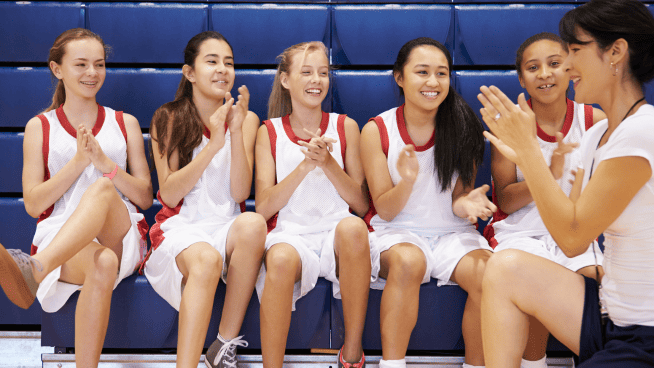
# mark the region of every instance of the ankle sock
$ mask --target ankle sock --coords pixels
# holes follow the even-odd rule
[[[406,363],[405,359],[393,360],[385,360],[381,359],[379,362],[379,368],[406,368]]]
[[[485,368],[485,366],[475,366],[465,363],[463,363],[462,368]]]
[[[521,368],[546,368],[548,367],[546,361],[547,356],[544,356],[544,357],[536,361],[532,361],[526,360],[523,358],[521,362]]]

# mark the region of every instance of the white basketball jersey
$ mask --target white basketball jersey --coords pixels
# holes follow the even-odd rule
[[[71,125],[64,114],[62,105],[58,109],[50,111],[38,116],[41,121],[43,130],[43,152],[45,171],[44,181],[57,174],[75,155],[77,151],[77,131]],[[68,219],[77,207],[83,194],[91,184],[104,176],[91,162],[64,194],[48,209],[39,218],[32,248],[32,254],[36,254],[36,249],[48,233],[54,229],[60,228]],[[104,153],[123,170],[127,170],[127,135],[123,119],[123,114],[112,109],[98,105],[98,116],[92,132]],[[137,209],[120,191],[116,189],[126,205],[130,213],[136,213]],[[139,229],[147,232],[147,225],[143,219],[139,224]]]
[[[533,200],[532,202],[511,214],[505,219],[492,224],[497,242],[508,235],[531,236],[541,236],[549,233],[542,220]],[[566,119],[561,130],[564,135],[563,142],[568,143],[580,143],[586,130],[592,126],[592,106],[587,106],[568,100],[568,108],[566,114]],[[581,163],[581,156],[578,148],[565,156],[563,176],[556,181],[564,192],[569,196],[572,186],[569,181],[574,179],[571,170],[576,169]],[[550,166],[552,154],[558,145],[555,137],[547,134],[538,125],[537,130],[537,139],[546,162]],[[516,165],[517,182],[524,181],[524,175]]]
[[[165,205],[158,194],[158,198],[162,204],[162,208],[156,216],[156,224],[152,226],[151,235],[152,245],[155,250],[161,244],[166,231],[192,224],[200,224],[204,222],[219,223],[227,223],[244,211],[244,204],[237,204],[231,195],[230,167],[231,163],[231,136],[227,125],[225,125],[225,144],[215,155],[194,186],[184,197],[174,209]],[[192,156],[193,160],[209,142],[210,133],[205,127],[201,142],[193,151]]]
[[[316,168],[307,174],[286,204],[268,223],[269,231],[282,232],[289,234],[302,234],[315,233],[334,229],[338,222],[344,218],[352,215],[349,211],[349,205],[343,200],[334,186],[320,167]],[[272,154],[275,161],[277,182],[282,182],[305,158],[302,148],[298,143],[301,139],[296,136],[291,126],[288,115],[282,118],[275,118],[264,122],[269,133]],[[344,169],[344,161],[346,146],[344,127],[345,115],[323,112],[320,129],[324,136],[338,140],[334,145],[331,154],[340,167]]]
[[[385,221],[376,214],[371,218],[370,225],[376,230],[390,227],[407,229],[425,236],[438,235],[461,231],[474,227],[465,219],[460,218],[453,213],[452,206],[452,192],[458,177],[456,173],[452,177],[450,186],[446,191],[441,191],[441,183],[437,175],[434,159],[434,135],[425,146],[416,146],[409,135],[405,124],[402,106],[386,111],[374,119],[379,129],[382,147],[387,157],[387,165],[393,184],[397,185],[401,178],[396,166],[399,155],[404,146],[410,144],[415,146],[415,151],[419,164],[419,173],[408,201],[402,210],[390,221]]]

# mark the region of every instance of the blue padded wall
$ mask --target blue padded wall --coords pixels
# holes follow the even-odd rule
[[[271,69],[269,70],[237,70],[233,89],[232,92],[237,98],[238,92],[238,88],[243,85],[247,87],[250,93],[249,110],[254,112],[259,118],[261,122],[267,119],[267,106],[269,97],[272,87],[276,70]]]
[[[49,69],[44,67],[0,67],[0,86],[10,86],[10,88],[4,88],[0,89],[0,127],[25,127],[28,121],[49,106],[52,101],[52,97],[54,85],[50,76]]]
[[[275,64],[275,58],[288,47],[301,42],[312,41],[321,41],[329,47],[330,41],[329,21],[330,17],[328,6],[318,5],[240,4],[229,5],[225,4],[216,4],[211,6],[211,21],[212,29],[223,34],[232,46],[236,64]]]
[[[553,4],[526,5],[520,4],[513,4],[509,5],[455,5],[456,30],[455,37],[455,51],[454,62],[458,65],[513,65],[515,61],[515,53],[522,42],[532,35],[546,31],[558,34],[558,24],[563,15],[568,11],[573,9],[575,5]],[[499,19],[504,26],[498,26]]]
[[[97,33],[113,48],[113,52],[109,55],[108,62],[145,63],[182,63],[184,49],[188,41],[195,35],[207,29],[208,5],[194,4],[117,3],[91,3],[88,7],[88,28]]]
[[[18,193],[22,192],[22,176],[23,154],[23,133],[6,133],[0,132],[0,155],[3,159],[0,160],[0,177],[3,177],[0,181],[0,193],[4,192],[7,193],[14,192]],[[0,222],[3,226],[0,226],[0,232],[4,228],[4,223]],[[2,241],[3,237],[0,237],[0,241]]]
[[[404,101],[400,96],[398,88],[391,71],[334,71],[332,80],[333,100],[333,112],[346,114],[357,122],[361,128],[366,124],[368,120],[391,108],[401,105]]]
[[[63,32],[71,28],[84,27],[84,9],[81,2],[0,2],[0,61],[23,62],[45,62],[48,57],[48,53],[56,37]]]
[[[480,110],[482,106],[477,97],[480,92],[479,88],[483,85],[489,86],[494,85],[504,92],[512,101],[517,102],[517,98],[520,93],[526,92],[520,85],[516,71],[509,71],[488,70],[484,71],[455,71],[456,83],[456,90],[462,96],[475,112],[481,118]]]
[[[333,6],[332,32],[333,36],[332,43],[333,64],[338,65],[389,65],[393,64],[402,45],[413,39],[424,36],[433,38],[446,45],[451,52],[452,20],[453,10],[452,6],[442,5],[359,5]]]

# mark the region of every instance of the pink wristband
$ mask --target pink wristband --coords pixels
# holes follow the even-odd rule
[[[109,178],[111,181],[117,173],[118,165],[116,164],[112,172],[108,173],[104,173],[103,176]]]

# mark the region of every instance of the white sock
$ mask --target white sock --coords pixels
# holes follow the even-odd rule
[[[485,366],[475,366],[465,363],[463,363],[462,368],[485,368]]]
[[[532,361],[526,360],[523,358],[521,362],[521,368],[546,368],[548,367],[546,361],[547,356],[545,356],[541,359],[536,361]]]
[[[379,362],[379,368],[406,368],[406,363],[405,359],[395,360],[385,360],[381,359]]]

